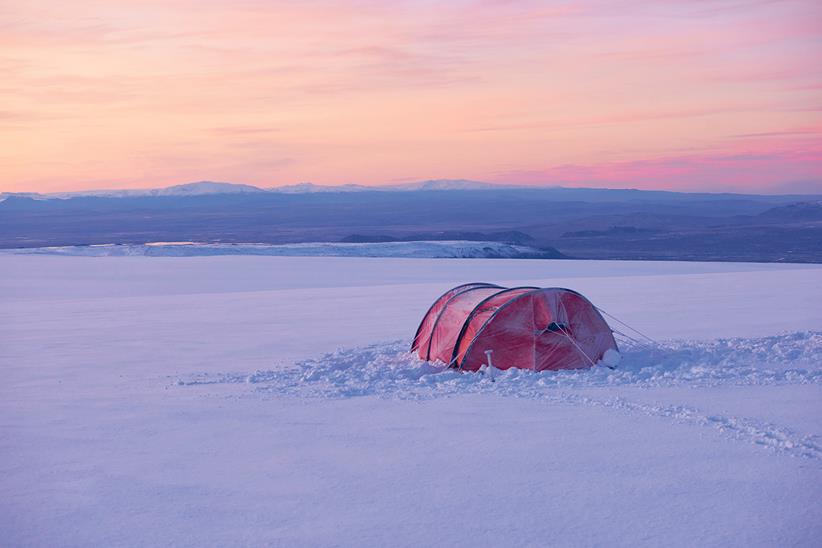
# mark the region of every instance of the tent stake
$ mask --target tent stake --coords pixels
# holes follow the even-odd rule
[[[492,359],[491,356],[494,350],[488,350],[484,351],[487,358],[486,370],[488,375],[491,382],[495,382],[494,373],[494,367],[492,363]]]

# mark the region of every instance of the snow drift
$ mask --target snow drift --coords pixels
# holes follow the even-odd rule
[[[429,399],[479,393],[489,393],[506,397],[547,400],[556,403],[610,408],[616,411],[666,417],[679,421],[710,427],[729,437],[795,456],[822,461],[822,446],[814,436],[801,435],[788,428],[757,420],[705,413],[692,406],[651,404],[587,393],[586,389],[613,387],[676,387],[767,386],[809,384],[822,385],[822,332],[798,332],[771,337],[720,339],[706,342],[686,341],[667,341],[663,344],[638,346],[625,350],[619,369],[597,367],[585,370],[535,371],[514,368],[496,372],[493,377],[468,374],[424,361],[408,350],[408,342],[402,341],[341,350],[285,367],[247,373],[201,374],[178,378],[172,383],[179,387],[218,385],[237,385],[249,387],[253,393],[304,398],[346,398],[366,396],[402,399]]]
[[[147,256],[180,257],[230,255],[376,257],[427,258],[555,258],[555,251],[543,251],[533,247],[495,242],[469,241],[417,241],[411,242],[347,243],[328,242],[287,244],[233,243],[160,242],[144,244],[106,244],[83,246],[64,246],[0,250],[0,253],[61,255],[98,257],[115,256]]]
[[[694,387],[799,384],[822,384],[822,332],[807,331],[760,338],[733,338],[708,341],[673,340],[623,349],[620,365],[614,369],[601,366],[583,370],[535,371],[514,368],[499,372],[493,384],[486,383],[482,375],[470,375],[422,360],[409,350],[407,341],[398,341],[340,350],[311,359],[299,361],[293,365],[246,373],[209,374],[205,373],[175,379],[174,385],[247,384],[258,390],[312,397],[329,397],[372,396],[419,399],[465,393],[492,391],[496,394],[519,397],[542,397],[548,389],[623,386],[654,387],[689,386]]]

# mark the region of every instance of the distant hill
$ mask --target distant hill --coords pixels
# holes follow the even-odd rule
[[[206,181],[201,181],[183,184],[157,189],[127,189],[97,190],[43,194],[35,193],[0,193],[0,199],[15,196],[42,200],[49,199],[68,199],[88,197],[123,198],[177,196],[191,196],[265,192],[265,190],[251,185]]]
[[[269,192],[289,193],[344,192],[398,192],[444,190],[489,190],[511,188],[518,187],[468,180],[439,179],[441,180],[428,180],[396,185],[378,185],[370,186],[354,184],[334,185],[318,185],[309,182],[268,188]]]
[[[492,190],[521,188],[523,187],[510,186],[470,180],[458,179],[440,179],[436,180],[428,180],[405,184],[395,185],[389,185],[378,187],[380,190],[393,191],[429,191],[433,190],[437,191],[446,190]]]
[[[202,181],[154,189],[117,189],[51,193],[45,194],[29,192],[25,193],[0,193],[0,200],[11,196],[26,197],[34,199],[67,199],[84,197],[131,198],[135,197],[188,196],[246,193],[261,193],[265,192],[291,194],[363,192],[399,192],[441,190],[488,190],[512,188],[516,187],[469,180],[459,180],[443,179],[441,180],[428,180],[411,183],[395,185],[368,186],[355,184],[333,185],[318,185],[310,182],[267,188],[263,188],[251,185],[222,182]]]
[[[772,221],[777,220],[787,222],[795,222],[822,221],[822,200],[802,202],[772,208],[761,213],[756,217]]]
[[[477,241],[498,242],[510,244],[527,245],[534,241],[534,237],[519,231],[510,231],[486,233],[477,232],[444,231],[442,232],[424,232],[399,236],[393,236],[382,234],[367,235],[361,234],[354,234],[344,237],[340,241],[346,243],[407,242],[422,241]]]
[[[359,192],[373,190],[375,188],[362,185],[352,184],[337,185],[333,186],[329,185],[319,185],[309,182],[290,185],[286,185],[267,189],[268,192],[272,192],[292,194],[327,192],[335,193],[344,192]]]
[[[540,249],[496,242],[462,241],[416,241],[408,242],[352,243],[328,242],[272,245],[268,244],[199,244],[191,242],[135,244],[121,244],[86,246],[72,246],[0,250],[0,256],[7,254],[54,255],[95,257],[112,256],[144,256],[179,257],[229,255],[296,256],[314,257],[319,256],[412,258],[471,258],[494,259],[560,259],[568,258],[553,249]]]
[[[0,248],[105,244],[141,244],[159,241],[188,241],[210,243],[394,242],[445,240],[495,241],[558,251],[567,256],[583,258],[822,262],[822,207],[818,196],[750,195],[553,187],[521,188],[448,180],[378,188],[350,186],[339,192],[312,186],[273,191],[247,185],[201,182],[148,191],[118,191],[51,196],[10,194],[0,204]]]
[[[197,182],[177,185],[158,190],[154,193],[148,195],[167,196],[181,196],[192,195],[215,194],[246,193],[255,193],[264,192],[264,190],[255,186],[244,184],[238,184],[221,182],[201,181]]]
[[[170,186],[163,188],[139,189],[118,189],[49,193],[44,194],[34,192],[0,193],[0,202],[12,196],[38,200],[87,198],[91,197],[108,198],[173,197],[234,194],[315,194],[423,192],[482,191],[493,192],[508,192],[512,191],[535,192],[542,196],[549,194],[556,201],[574,201],[579,200],[587,202],[624,201],[645,202],[683,200],[719,204],[728,199],[744,199],[780,203],[818,200],[818,196],[808,195],[767,195],[720,193],[699,193],[647,190],[546,186],[519,186],[460,179],[433,179],[401,184],[368,186],[356,184],[330,185],[320,185],[309,182],[266,188],[245,184],[223,182],[201,181]]]

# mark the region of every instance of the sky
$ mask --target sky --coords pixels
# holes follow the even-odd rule
[[[176,0],[105,1],[87,0],[0,0],[0,191],[52,192],[84,189],[157,187],[199,180],[227,181],[269,187],[309,181],[319,184],[392,184],[432,178],[459,178],[518,184],[761,192],[822,192],[822,2],[750,0],[635,1],[375,0],[344,1]]]

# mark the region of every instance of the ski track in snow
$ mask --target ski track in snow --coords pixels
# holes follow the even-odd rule
[[[630,401],[619,397],[604,399],[597,399],[573,394],[563,393],[554,400],[558,402],[609,408],[656,417],[669,418],[681,423],[690,424],[716,429],[726,437],[762,446],[789,455],[813,459],[822,460],[822,447],[815,441],[816,436],[801,435],[785,427],[744,417],[731,417],[714,414],[707,414],[695,408],[682,405],[674,405],[660,406]]]
[[[581,370],[536,372],[524,370],[497,371],[493,380],[480,374],[458,372],[424,362],[408,351],[408,343],[402,341],[341,350],[281,368],[250,373],[199,374],[175,380],[177,386],[248,384],[257,393],[323,398],[345,398],[361,396],[406,399],[426,399],[464,394],[486,393],[509,397],[547,400],[554,403],[600,407],[641,414],[714,429],[728,438],[751,443],[793,456],[822,460],[822,447],[813,436],[801,435],[785,427],[749,418],[709,414],[686,405],[653,405],[616,397],[596,398],[573,392],[580,389],[603,387],[656,387],[685,386],[700,387],[749,385],[822,384],[822,332],[799,332],[761,338],[739,338],[708,341],[667,341],[657,345],[623,349],[621,363],[615,371],[602,367]]]

